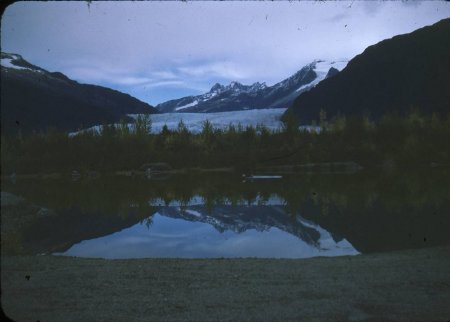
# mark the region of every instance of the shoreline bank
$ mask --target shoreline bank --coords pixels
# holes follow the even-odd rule
[[[260,320],[356,321],[365,320],[446,320],[450,315],[450,245],[446,246],[363,255],[327,258],[293,259],[148,259],[113,260],[47,256],[1,256],[2,307],[6,315],[15,320],[67,321],[72,320],[140,321],[157,320]]]

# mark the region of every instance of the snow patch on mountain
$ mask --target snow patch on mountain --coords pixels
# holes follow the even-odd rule
[[[319,75],[325,75],[328,73],[329,69],[333,67],[340,71],[341,71],[347,66],[348,62],[348,60],[331,61],[332,62],[321,60],[317,60],[315,63],[315,69],[314,67],[315,72]]]
[[[344,60],[338,61],[334,61],[330,62],[321,60],[318,60],[312,63],[313,67],[312,68],[317,75],[317,77],[311,82],[307,84],[303,85],[296,90],[296,92],[302,92],[311,88],[315,86],[323,80],[325,79],[330,69],[330,68],[334,68],[340,71],[345,68],[348,62],[348,61]]]
[[[251,85],[244,85],[236,81],[232,81],[229,85],[222,85],[217,83],[212,86],[209,92],[200,95],[185,97],[168,101],[158,105],[157,109],[164,113],[179,112],[209,113],[231,111],[274,108],[287,108],[302,92],[306,91],[315,86],[324,79],[333,75],[347,66],[347,60],[330,61],[316,60],[302,68],[293,75],[277,83],[272,86],[268,86],[264,83],[257,82]],[[333,73],[328,74],[331,68]]]
[[[44,73],[46,71],[36,66],[30,64],[23,59],[23,57],[17,54],[13,54],[5,53],[1,53],[0,65],[5,68],[19,70],[26,70],[40,73]]]
[[[336,241],[330,233],[319,225],[316,224],[299,216],[298,215],[297,221],[304,226],[311,228],[317,231],[320,235],[317,243],[318,249],[322,252],[326,252],[333,249],[337,252],[343,252],[349,255],[358,255],[359,253],[353,246],[351,243],[344,238],[340,241]]]
[[[194,102],[188,104],[175,108],[176,111],[183,110],[181,109],[186,109],[186,108],[194,106],[198,104],[198,100],[194,100]]]
[[[202,214],[199,212],[195,210],[190,209],[186,209],[185,211],[184,209],[184,212],[190,215],[192,215],[196,217],[202,217]]]
[[[15,65],[14,63],[13,65],[13,61],[17,59],[18,58],[2,58],[0,63],[2,67],[10,68],[20,70],[29,70],[33,71],[32,69]]]

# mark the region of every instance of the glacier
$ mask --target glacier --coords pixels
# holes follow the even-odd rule
[[[214,129],[226,130],[231,124],[237,128],[240,124],[244,129],[248,126],[254,127],[261,125],[265,126],[269,131],[277,131],[282,130],[283,126],[281,118],[287,108],[271,108],[269,109],[253,109],[238,111],[223,112],[203,113],[173,113],[153,114],[149,115],[152,124],[151,125],[150,133],[155,134],[161,133],[162,129],[166,125],[168,129],[174,131],[178,129],[179,122],[182,121],[190,133],[197,134],[201,132],[205,121],[208,120]],[[89,131],[100,132],[101,126],[98,125],[93,127],[76,132],[69,133],[69,137],[85,131]],[[320,132],[320,126],[300,126],[299,129],[310,132]],[[127,114],[135,120],[140,114]],[[131,122],[128,127],[132,129],[133,125]]]
[[[186,109],[186,108],[194,106],[198,104],[198,100],[196,100],[193,102],[188,104],[175,108],[176,111],[183,110],[181,109]]]
[[[151,133],[160,133],[165,124],[171,130],[176,130],[181,119],[191,133],[200,133],[202,130],[203,124],[207,119],[215,129],[227,129],[230,124],[237,126],[240,124],[244,127],[249,126],[255,127],[259,124],[266,126],[270,130],[279,130],[282,126],[281,117],[286,110],[285,108],[280,109],[276,108],[272,109],[256,109],[240,111],[226,112],[202,113],[172,113],[156,114],[150,115],[152,122]],[[134,118],[138,115],[128,115]]]

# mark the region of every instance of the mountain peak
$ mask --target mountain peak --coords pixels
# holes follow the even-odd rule
[[[331,67],[328,71],[328,72],[325,78],[328,78],[333,76],[339,73],[339,69],[338,71],[335,67]]]
[[[254,92],[260,90],[261,90],[267,87],[266,83],[264,82],[262,83],[256,82],[250,86],[250,91]]]
[[[289,106],[297,96],[313,87],[325,78],[331,67],[341,70],[345,67],[347,61],[328,62],[321,59],[317,59],[305,66],[290,77],[272,86],[268,86],[264,83],[256,82],[251,85],[244,85],[237,81],[232,81],[226,86],[216,83],[207,93],[187,98],[187,97],[162,103],[156,107],[163,112],[179,112],[181,109],[184,112],[213,112],[252,109],[273,108],[284,108]]]
[[[424,27],[410,33],[384,40],[367,48],[349,62],[347,67],[337,75],[324,82],[322,86],[318,86],[298,96],[291,106],[290,112],[294,113],[302,124],[307,124],[320,118],[320,109],[324,110],[329,118],[339,115],[344,116],[353,116],[370,115],[372,120],[378,120],[388,113],[397,113],[401,115],[407,115],[410,111],[412,105],[419,113],[428,114],[446,115],[449,110],[449,95],[446,87],[450,81],[449,73],[450,63],[443,53],[448,53],[450,48],[448,40],[450,36],[450,19],[445,19],[431,26]],[[336,61],[327,66],[321,62],[324,71],[336,66],[343,61]]]
[[[1,57],[1,66],[7,68],[15,69],[20,70],[28,70],[41,72],[45,72],[45,70],[41,68],[31,64],[25,60],[22,56],[18,54],[12,53],[1,52],[0,59]]]
[[[1,134],[15,135],[19,132],[26,133],[45,131],[49,128],[54,128],[66,131],[74,131],[83,126],[87,127],[99,124],[117,122],[121,119],[132,120],[127,114],[152,113],[157,112],[153,107],[126,94],[107,88],[96,85],[80,84],[70,79],[60,72],[49,72],[26,61],[21,55],[2,52],[0,57],[1,61],[1,83],[2,87],[1,96],[2,107]]]
[[[219,83],[217,83],[210,89],[210,93],[215,92],[216,92],[220,91],[224,89],[224,86]]]
[[[5,59],[6,58],[15,60],[22,59],[23,59],[21,55],[12,53],[1,52],[1,59]]]
[[[242,88],[243,86],[240,82],[234,81],[232,81],[229,85],[228,87],[233,89],[238,88]]]

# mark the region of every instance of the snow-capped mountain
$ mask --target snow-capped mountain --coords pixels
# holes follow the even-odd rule
[[[284,208],[286,201],[278,195],[274,194],[266,198],[262,198],[259,194],[254,200],[240,200],[232,202],[226,199],[222,200],[220,205],[216,205],[213,210],[206,207],[203,199],[199,194],[186,201],[172,201],[168,204],[162,199],[154,199],[149,201],[149,205],[156,207],[160,207],[157,212],[163,216],[187,221],[207,223],[211,225],[219,232],[231,231],[237,233],[241,233],[252,229],[261,232],[276,228],[286,232],[297,237],[310,245],[321,248],[330,240],[343,246],[348,246],[352,247],[345,239],[336,237],[318,225],[298,215],[294,221],[291,216],[285,212]]]
[[[129,95],[104,87],[79,83],[70,79],[60,72],[51,72],[27,62],[21,55],[2,52],[0,57],[1,69],[1,131],[8,134],[38,131],[44,131],[49,128],[73,131],[82,127],[89,127],[97,124],[117,122],[121,119],[132,121],[126,114],[141,113],[157,113],[158,111],[151,106],[134,98]]]
[[[41,68],[31,64],[24,60],[23,57],[17,54],[13,54],[5,53],[1,52],[1,66],[8,69],[3,70],[6,72],[10,71],[8,70],[10,69],[21,70],[25,70],[42,73],[46,72],[45,70]]]
[[[445,19],[433,25],[421,28],[408,34],[398,35],[390,39],[386,39],[365,49],[364,52],[354,57],[342,72],[299,97],[293,102],[290,110],[296,115],[301,124],[309,124],[320,119],[320,110],[324,111],[329,119],[338,115],[345,116],[368,116],[373,120],[377,120],[390,113],[405,115],[413,111],[426,115],[436,114],[444,117],[450,112],[450,61],[449,57],[450,49],[450,19]]]
[[[348,61],[344,60],[328,62],[320,60],[317,60],[305,66],[290,77],[272,86],[268,86],[264,83],[257,82],[251,85],[244,85],[235,81],[226,86],[216,83],[209,92],[196,96],[190,96],[168,101],[155,106],[158,110],[165,113],[176,112],[207,112],[216,112],[270,108],[288,108],[297,96],[313,87],[325,78],[333,76],[345,67]]]
[[[199,222],[211,225],[220,233],[231,232],[238,234],[242,234],[252,230],[260,232],[267,232],[275,228],[285,232],[296,237],[307,245],[320,251],[323,256],[334,254],[356,255],[359,252],[353,247],[351,243],[344,238],[335,235],[313,222],[299,216],[294,219],[285,212],[282,206],[234,206],[217,206],[213,212],[207,210],[205,206],[190,206],[185,208],[168,206],[160,208],[157,213],[162,216],[175,219],[180,219],[190,222]]]

